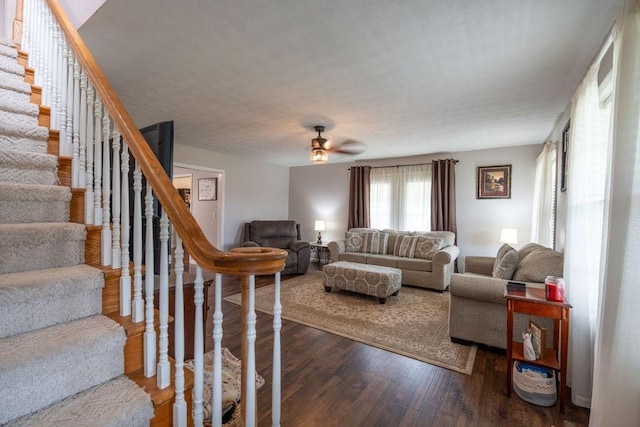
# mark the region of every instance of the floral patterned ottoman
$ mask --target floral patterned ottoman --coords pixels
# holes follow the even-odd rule
[[[378,297],[381,304],[385,303],[388,296],[393,295],[397,295],[401,286],[401,270],[397,268],[357,263],[343,261],[340,261],[323,266],[323,273],[324,277],[323,282],[326,292],[331,292],[332,288],[340,289]]]

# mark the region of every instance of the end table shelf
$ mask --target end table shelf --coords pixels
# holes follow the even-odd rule
[[[565,300],[561,302],[550,301],[545,299],[545,293],[544,289],[528,287],[525,291],[509,291],[505,289],[504,296],[507,300],[507,396],[511,397],[512,387],[513,361],[521,361],[552,369],[558,372],[560,387],[558,391],[560,407],[560,411],[564,412],[566,397],[566,374],[570,313],[571,305]],[[554,326],[553,331],[553,348],[545,348],[543,359],[529,360],[524,358],[522,343],[513,340],[513,313],[525,314],[553,319]]]

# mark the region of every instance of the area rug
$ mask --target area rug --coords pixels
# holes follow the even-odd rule
[[[325,292],[321,272],[315,272],[281,282],[282,318],[438,366],[471,375],[477,349],[476,345],[468,346],[451,342],[448,333],[449,292],[440,293],[403,285],[398,295],[388,297],[386,304],[380,304],[378,298],[344,291]],[[256,289],[255,307],[257,311],[273,314],[274,284]],[[241,294],[236,294],[223,299],[239,305],[241,301]]]

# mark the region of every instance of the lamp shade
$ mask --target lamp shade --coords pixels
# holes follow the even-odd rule
[[[500,242],[502,243],[513,244],[517,244],[517,229],[507,228],[503,228],[501,231]]]
[[[311,153],[310,155],[310,159],[313,164],[323,164],[327,162],[328,160],[328,154],[325,150],[319,149],[314,149]]]
[[[315,223],[315,231],[324,231],[325,229],[325,224],[324,220],[316,220]]]

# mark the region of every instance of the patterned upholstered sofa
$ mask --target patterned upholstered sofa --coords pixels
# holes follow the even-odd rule
[[[523,282],[530,287],[544,288],[544,281],[547,276],[563,276],[563,254],[535,243],[530,243],[517,250],[503,244],[496,257],[466,256],[465,261],[465,274],[452,274],[449,291],[451,295],[449,319],[450,339],[474,342],[494,347],[505,349],[507,344],[506,333],[507,313],[506,300],[503,296],[506,283],[510,280]],[[517,314],[514,318],[514,337],[521,342],[520,334],[528,327],[529,316]],[[549,319],[533,318],[535,322],[551,331],[552,324]],[[547,337],[549,345],[552,334],[548,333]]]
[[[459,248],[454,245],[455,234],[447,231],[421,232],[403,232],[387,229],[382,230],[367,228],[352,228],[345,233],[345,239],[330,242],[328,246],[331,257],[331,262],[343,261],[399,268],[402,273],[402,284],[431,289],[443,292],[449,285],[451,276],[454,270],[455,261],[459,254]]]

